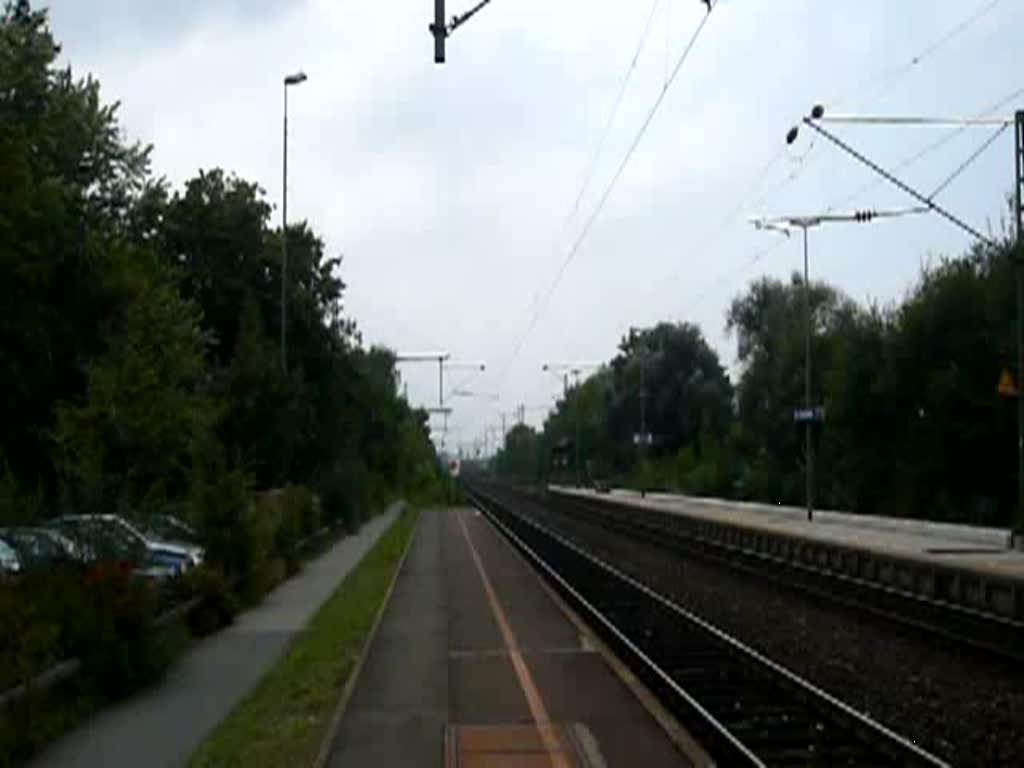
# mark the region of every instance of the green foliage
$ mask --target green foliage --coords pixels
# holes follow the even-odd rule
[[[115,104],[104,103],[98,82],[56,65],[60,50],[48,27],[47,15],[23,0],[0,9],[0,431],[0,525],[35,523],[57,513],[115,512],[137,520],[172,509],[199,530],[208,563],[177,587],[178,594],[202,598],[186,618],[194,633],[210,631],[231,620],[240,599],[256,600],[299,565],[298,546],[331,520],[354,530],[385,499],[404,491],[426,499],[436,493],[436,462],[424,412],[413,410],[396,392],[393,353],[363,348],[354,322],[343,315],[341,262],[306,221],[277,231],[270,226],[271,206],[259,184],[213,167],[176,188],[149,173],[150,148],[124,139]],[[123,694],[159,676],[173,649],[174,631],[153,625],[163,599],[132,576],[100,569],[85,579],[55,573],[12,590],[0,584],[0,690],[61,658],[81,657],[86,690],[100,699]],[[287,300],[287,366],[280,351],[282,282]],[[30,744],[15,731],[17,746],[8,751],[7,729],[0,733],[0,762]],[[281,254],[284,235],[289,245],[288,280],[283,282]],[[32,719],[32,734],[48,730]]]
[[[5,286],[0,312],[0,459],[18,488],[40,490],[51,509],[60,501],[72,511],[116,511],[135,516],[196,496],[189,482],[208,444],[215,443],[254,487],[263,489],[305,484],[340,471],[353,475],[345,481],[359,497],[344,515],[353,520],[375,499],[410,482],[433,455],[423,413],[411,410],[395,391],[394,355],[385,349],[362,349],[354,323],[342,315],[341,258],[327,254],[320,236],[305,222],[288,227],[288,366],[281,366],[281,231],[270,228],[271,206],[259,184],[216,168],[201,172],[177,191],[149,174],[149,148],[123,141],[115,105],[104,105],[95,80],[75,80],[69,70],[55,66],[59,49],[49,32],[45,13],[7,5],[0,19],[0,114],[0,285]]]
[[[817,505],[868,513],[1007,525],[1015,519],[1015,402],[996,395],[1001,370],[1015,371],[1013,247],[1006,242],[975,247],[962,258],[945,260],[926,270],[902,303],[889,308],[858,306],[834,287],[814,282],[809,287],[813,363],[811,386],[815,404],[825,405],[826,420],[815,427]],[[643,487],[788,504],[803,504],[805,463],[803,429],[792,416],[804,404],[806,315],[803,279],[795,275],[788,281],[758,279],[730,305],[726,325],[736,338],[740,370],[734,392],[719,362],[693,326],[664,324],[634,333],[622,341],[619,354],[606,366],[566,393],[538,435],[525,428],[511,431],[493,465],[501,475],[526,483],[536,477],[555,482],[574,482],[578,442],[584,483],[596,479]],[[641,402],[653,441],[643,452],[632,437],[639,432]]]
[[[229,583],[220,570],[204,565],[193,569],[183,576],[176,585],[177,599],[183,603],[195,599],[199,600],[186,616],[190,633],[197,637],[205,636],[231,623],[240,608],[240,604]]]

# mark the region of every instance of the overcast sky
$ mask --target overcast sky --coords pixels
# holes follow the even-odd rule
[[[450,352],[455,360],[486,361],[487,370],[463,386],[500,400],[457,398],[447,445],[471,443],[521,403],[536,424],[562,387],[543,362],[606,362],[627,329],[664,320],[697,322],[731,371],[735,369],[735,344],[723,327],[728,302],[760,275],[786,276],[801,265],[799,243],[752,230],[747,216],[902,206],[912,201],[883,184],[844,200],[873,179],[869,172],[805,130],[793,148],[785,148],[785,131],[817,101],[835,110],[893,114],[974,115],[1024,88],[1018,53],[1024,3],[1008,0],[720,0],[618,183],[529,335],[526,328],[705,12],[699,0],[659,0],[644,48],[578,214],[572,208],[652,8],[652,0],[495,0],[449,39],[447,65],[432,63],[432,0],[292,0],[53,0],[50,23],[73,69],[99,77],[106,100],[119,100],[126,134],[154,144],[154,170],[178,185],[201,169],[220,166],[261,184],[274,204],[281,200],[281,77],[302,67],[310,81],[290,91],[289,218],[309,220],[343,262],[347,307],[368,340],[405,352]],[[811,233],[811,277],[831,281],[859,301],[892,302],[907,292],[927,260],[962,253],[970,238],[934,215],[866,225],[839,225]],[[939,200],[979,228],[1001,229],[1012,184],[1012,132],[1007,131]],[[895,165],[943,135],[948,129],[843,127],[835,130],[882,164]],[[985,128],[967,131],[901,173],[924,191],[936,185],[990,135]],[[412,402],[437,404],[436,367],[403,366]],[[448,0],[448,15],[468,9],[473,0]],[[990,9],[954,36],[946,34],[988,5]],[[453,385],[468,377],[459,369],[448,376]],[[1019,95],[1000,114],[1024,105]]]

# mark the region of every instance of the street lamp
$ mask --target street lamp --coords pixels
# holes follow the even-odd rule
[[[778,232],[789,238],[794,228],[802,230],[803,248],[803,284],[805,339],[805,376],[804,409],[794,413],[795,420],[805,423],[805,500],[808,520],[813,520],[814,496],[814,455],[812,430],[813,422],[823,418],[823,410],[812,405],[812,357],[811,350],[812,328],[808,258],[808,229],[828,223],[850,222],[865,223],[877,218],[894,218],[928,212],[926,206],[882,211],[857,211],[853,212],[771,217],[752,217],[751,222],[758,229]]]
[[[284,105],[283,114],[283,178],[282,201],[282,229],[281,233],[282,249],[281,306],[281,356],[282,370],[287,372],[287,243],[287,194],[288,186],[287,182],[288,130],[288,90],[289,86],[299,85],[308,79],[306,74],[301,71],[285,76],[283,80]]]

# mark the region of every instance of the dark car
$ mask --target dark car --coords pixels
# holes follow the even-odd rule
[[[124,519],[114,515],[66,515],[56,519],[51,523],[55,529],[69,537],[81,548],[84,560],[88,562],[110,562],[122,565],[143,577],[161,580],[180,575],[201,561],[201,557],[190,548],[152,540]]]
[[[78,546],[71,540],[57,531],[41,527],[10,527],[0,529],[0,540],[6,543],[15,553],[22,572],[41,569],[68,563],[76,563],[82,561],[82,554]]]

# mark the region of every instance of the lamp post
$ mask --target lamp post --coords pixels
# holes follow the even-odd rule
[[[794,228],[802,231],[803,249],[803,302],[805,334],[804,408],[793,415],[805,424],[805,500],[808,521],[813,519],[814,497],[815,492],[814,471],[813,423],[823,417],[823,412],[812,404],[812,313],[810,297],[808,245],[808,229],[829,223],[852,222],[865,223],[877,218],[894,218],[928,212],[926,206],[880,211],[867,210],[844,213],[828,213],[813,215],[797,215],[773,217],[753,217],[751,221],[757,229],[779,232],[788,237]]]
[[[283,178],[282,201],[282,229],[281,233],[282,249],[281,302],[281,358],[282,370],[287,372],[287,238],[287,198],[288,182],[287,178],[288,164],[288,88],[305,82],[308,78],[304,72],[299,71],[293,74],[285,76],[283,80],[284,107],[283,112]]]

